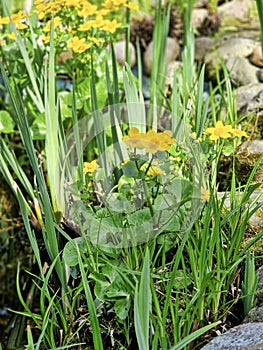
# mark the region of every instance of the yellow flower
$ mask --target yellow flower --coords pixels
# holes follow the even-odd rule
[[[91,29],[93,25],[93,22],[95,22],[91,20],[83,24],[79,25],[78,30],[79,31],[87,31]]]
[[[144,163],[140,168],[141,171],[143,171],[147,169],[149,167],[149,168],[147,171],[146,175],[149,176],[156,176],[166,173],[158,167],[156,166],[150,166],[150,168],[149,165],[150,164]]]
[[[96,18],[97,19],[93,20],[92,27],[95,28],[102,28],[108,21],[109,20],[104,20],[102,16],[96,16]]]
[[[79,17],[92,16],[96,14],[96,15],[98,14],[97,7],[97,6],[92,4],[88,2],[86,3],[84,3],[84,5],[82,9],[78,11],[78,15]]]
[[[102,16],[106,16],[110,11],[107,9],[98,9],[100,10],[96,11],[96,15]]]
[[[22,23],[18,23],[16,27],[19,31],[20,30],[27,29],[28,27],[26,24]]]
[[[84,166],[83,171],[84,173],[88,173],[89,176],[93,176],[92,175],[98,168],[99,167],[96,161],[97,160],[94,160],[90,162],[84,162]]]
[[[80,6],[79,1],[80,0],[66,0],[65,3],[66,6],[71,7],[76,7],[76,8]]]
[[[95,37],[90,37],[89,40],[97,45],[101,44],[100,43],[100,40]]]
[[[26,14],[21,11],[20,11],[17,13],[12,15],[11,18],[12,22],[16,24],[17,24],[23,19],[27,17]]]
[[[146,133],[139,133],[139,130],[134,127],[129,130],[128,136],[123,136],[123,141],[131,147],[134,148],[143,149],[145,148],[147,153],[151,153],[154,154],[158,151],[167,151],[170,149],[170,145],[177,141],[171,137],[171,132],[167,131],[158,133],[153,130],[151,130]]]
[[[55,18],[54,16],[54,29],[58,27],[61,23],[61,21],[60,17],[56,16]],[[47,25],[43,28],[43,32],[50,32],[51,26],[51,21],[50,19],[47,23]]]
[[[209,189],[207,190],[202,187],[201,188],[201,201],[204,202],[208,202],[210,198],[210,191]]]
[[[136,4],[132,3],[128,3],[124,5],[126,7],[132,10],[137,11],[139,10],[139,6]]]
[[[10,22],[10,21],[9,17],[0,17],[0,24],[9,24]]]
[[[248,137],[247,133],[239,129],[232,129],[231,132],[234,136],[240,137],[244,136],[244,137],[248,138]]]
[[[104,24],[102,28],[104,31],[108,31],[113,34],[119,27],[121,27],[122,24],[117,22],[117,20],[115,19],[111,21],[107,20],[104,21]]]
[[[91,43],[87,44],[85,42],[85,38],[80,39],[76,36],[70,40],[70,41],[67,46],[67,48],[71,48],[75,53],[81,53],[85,51],[91,47],[92,45]]]
[[[8,34],[7,35],[8,38],[12,40],[16,40],[16,35],[13,31],[12,33]]]
[[[123,136],[123,141],[131,147],[134,148],[142,149],[145,148],[144,140],[143,139],[145,138],[145,134],[139,133],[139,132],[138,128],[134,127],[133,127],[129,130],[128,135],[129,136]]]
[[[206,135],[210,135],[209,139],[213,141],[217,140],[220,138],[226,139],[231,137],[231,136],[230,132],[233,130],[231,126],[232,125],[225,125],[225,127],[221,121],[218,121],[215,126],[216,127],[207,128],[204,133]]]
[[[7,43],[2,39],[0,39],[0,46],[5,45]]]
[[[48,36],[42,36],[41,38],[44,44],[48,44],[50,41],[50,35],[46,35]]]

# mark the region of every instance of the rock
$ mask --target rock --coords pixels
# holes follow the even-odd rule
[[[167,67],[166,81],[166,85],[169,87],[172,87],[174,78],[174,74],[178,71],[182,72],[181,71],[183,66],[181,61],[172,61],[174,62],[170,62]],[[182,75],[180,73],[179,76],[180,80],[182,79]],[[180,84],[183,82],[179,81],[179,85]]]
[[[249,38],[245,38],[238,36],[235,35],[228,37],[223,41],[214,49],[210,52],[205,55],[205,63],[207,67],[207,71],[210,78],[214,78],[217,69],[221,67],[221,59],[224,63],[231,57],[235,57],[237,56],[246,58],[252,54],[255,48],[259,44],[254,40]]]
[[[175,61],[178,57],[180,53],[180,47],[176,39],[168,37],[167,39],[166,48],[166,63],[168,64],[173,61]],[[153,41],[151,41],[149,45],[147,47],[145,52],[144,53],[143,58],[145,73],[148,75],[150,75],[152,67],[152,59],[153,45]],[[154,62],[154,64],[158,64],[158,62]]]
[[[256,84],[251,84],[245,85],[234,90],[234,97],[236,101],[236,105],[237,113],[238,116],[242,115],[246,113],[254,113],[258,110],[263,109],[263,84],[261,83],[254,83]]]
[[[263,305],[259,306],[257,306],[251,309],[248,314],[243,321],[243,325],[244,323],[255,322],[263,322]]]
[[[194,28],[198,30],[200,28],[201,28],[205,20],[208,16],[208,10],[203,8],[194,8],[192,12],[191,24]]]
[[[215,40],[206,36],[201,36],[203,37],[199,37],[195,38],[195,60],[199,61],[203,61],[206,54],[207,53],[215,46]]]
[[[126,61],[126,44],[125,40],[121,40],[123,41],[116,42],[115,47],[115,54],[117,62],[121,65],[124,66],[124,65]],[[130,65],[132,68],[136,63],[136,52],[133,44],[129,42]]]
[[[258,71],[257,67],[253,66],[246,58],[237,56],[231,56],[226,62],[226,66],[228,70],[230,73],[230,79],[233,84],[233,85],[238,86],[246,85],[252,83],[257,83],[258,81],[257,73]]]
[[[250,59],[251,63],[252,63],[257,66],[259,67],[263,67],[263,60],[262,49],[261,45],[258,45],[253,51],[253,52]]]
[[[207,6],[209,2],[209,0],[196,0],[194,3],[194,8],[202,8],[207,7]]]
[[[263,69],[259,69],[257,73],[257,75],[259,82],[261,82],[262,84],[263,80]]]
[[[246,22],[246,24],[251,23],[254,27],[257,22],[258,24],[257,18],[257,14],[255,1],[253,0],[235,0],[231,1],[228,1],[219,6],[218,7],[218,11],[222,20],[222,24],[223,26],[228,25],[233,25],[233,21],[237,26],[239,24],[242,28]],[[254,17],[251,16],[252,13],[254,13]]]
[[[250,141],[246,141],[241,144],[237,149],[236,154],[236,175],[239,180],[243,183],[247,181],[257,161],[263,152],[263,140],[254,140]],[[258,183],[263,182],[263,161],[261,161],[254,176],[253,181],[254,183]]]
[[[237,326],[231,329],[219,336],[215,338],[205,346],[200,349],[203,350],[258,350],[263,349],[263,322],[256,322],[252,323],[248,323]]]

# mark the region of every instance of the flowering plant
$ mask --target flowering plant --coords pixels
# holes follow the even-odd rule
[[[106,172],[101,158],[83,163],[84,183],[82,187],[78,184],[71,186],[71,191],[75,187],[83,188],[78,200],[74,201],[69,218],[79,225],[81,231],[94,243],[104,246],[113,245],[117,247],[138,244],[149,240],[163,232],[175,232],[182,231],[188,228],[194,216],[192,212],[197,212],[203,204],[209,197],[201,174],[203,170],[197,167],[194,148],[200,144],[190,137],[189,141],[177,142],[171,131],[167,130],[160,132],[150,129],[146,132],[140,132],[137,127],[131,127],[126,135],[122,136],[122,144],[127,152],[127,157],[120,163],[115,163],[111,171]]]

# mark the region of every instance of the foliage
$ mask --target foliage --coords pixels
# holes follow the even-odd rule
[[[1,53],[3,58],[1,66],[2,86],[0,124],[0,171],[17,198],[29,242],[35,257],[34,271],[18,263],[16,287],[22,310],[13,310],[23,321],[19,330],[24,336],[24,342],[13,346],[27,345],[28,349],[80,347],[95,348],[183,349],[198,346],[212,334],[212,328],[222,330],[234,305],[243,297],[246,312],[253,306],[256,283],[255,271],[248,251],[263,235],[261,231],[247,243],[243,243],[250,217],[260,208],[259,196],[250,196],[258,186],[253,179],[262,157],[258,161],[246,185],[242,187],[236,181],[234,164],[227,190],[222,198],[217,189],[220,184],[219,166],[223,156],[232,159],[235,149],[247,135],[237,117],[229,78],[226,69],[224,79],[210,91],[209,97],[204,98],[205,65],[198,71],[194,63],[194,35],[190,25],[192,2],[185,14],[187,22],[181,68],[174,77],[172,95],[167,97],[164,91],[165,63],[165,49],[170,7],[162,9],[159,2],[155,13],[154,54],[159,60],[151,75],[151,105],[147,110],[141,89],[141,76],[135,77],[127,61],[125,67],[118,66],[113,46],[124,32],[128,39],[130,12],[136,9],[133,3],[121,0],[107,0],[100,4],[72,0],[35,1],[32,14],[11,14],[5,5],[6,16],[0,18],[3,25]],[[247,260],[242,297],[237,275],[245,260]],[[67,74],[71,88],[59,87],[57,78],[60,73]],[[252,273],[254,282],[250,287],[248,277]],[[61,54],[67,52],[66,59],[61,61]],[[225,205],[227,196],[231,205]]]

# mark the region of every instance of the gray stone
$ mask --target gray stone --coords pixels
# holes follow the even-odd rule
[[[215,40],[211,38],[203,36],[201,37],[199,37],[195,38],[195,60],[202,61],[203,61],[206,54],[207,53],[215,46]]]
[[[259,67],[263,67],[263,62],[262,49],[261,45],[258,45],[253,51],[253,52],[250,59],[251,63],[252,63],[257,66]]]
[[[205,63],[207,67],[208,74],[210,77],[214,77],[217,69],[221,66],[221,59],[224,63],[231,57],[236,57],[237,55],[240,57],[249,57],[253,52],[258,43],[253,39],[234,36],[225,38],[227,39],[221,43],[213,50],[205,55]]]
[[[259,306],[257,306],[251,309],[248,314],[245,318],[243,322],[244,325],[244,323],[257,322],[263,322],[263,305]]]
[[[221,335],[214,338],[211,342],[204,346],[201,350],[263,350],[263,322],[256,322],[254,323],[248,323],[237,326],[229,330]]]
[[[167,39],[166,48],[166,64],[168,64],[173,61],[175,61],[178,57],[180,53],[180,47],[176,39],[168,37]],[[152,58],[153,52],[153,40],[148,46],[145,52],[144,53],[143,58],[145,73],[148,75],[150,75],[152,67],[152,64],[158,64],[158,62],[153,61],[153,56]]]
[[[238,116],[239,116],[246,113],[253,112],[253,113],[257,110],[263,109],[263,84],[261,83],[253,83],[255,84],[250,84],[237,88],[234,92],[234,94],[236,102],[236,107]]]
[[[233,85],[238,86],[246,85],[252,83],[257,83],[258,81],[257,75],[258,69],[258,68],[249,63],[249,62],[246,58],[237,56],[231,56],[226,62],[226,66],[228,70],[230,73],[230,79]]]
[[[245,23],[253,23],[254,27],[258,22],[256,9],[256,5],[254,0],[235,0],[229,1],[223,3],[222,5],[218,6],[218,10],[219,14],[222,19],[222,25],[233,25],[234,22],[236,25],[240,24],[240,27],[243,27]],[[251,14],[255,14],[252,18]]]
[[[115,50],[115,54],[117,62],[121,65],[123,66],[125,64],[126,58],[126,44],[125,40],[121,40],[123,41],[116,42],[114,50]],[[136,52],[133,44],[131,43],[129,43],[129,52],[130,66],[133,67],[136,63]]]
[[[194,28],[198,30],[200,28],[201,28],[206,18],[208,17],[209,13],[207,9],[203,8],[194,8],[192,12],[191,24]]]
[[[259,69],[257,73],[257,75],[259,82],[261,82],[262,84],[263,80],[263,69]]]
[[[239,180],[243,182],[247,181],[257,161],[263,152],[263,140],[254,140],[250,141],[246,141],[241,144],[238,148],[236,152],[236,175]],[[263,182],[263,162],[262,160],[257,169],[252,182],[259,183]]]

